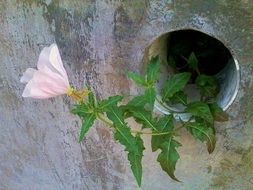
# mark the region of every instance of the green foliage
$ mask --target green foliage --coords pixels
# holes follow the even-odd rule
[[[88,95],[88,102],[91,108],[95,108],[96,104],[94,95],[92,91],[90,91],[90,93]]]
[[[139,187],[141,186],[142,176],[142,165],[141,163],[143,155],[143,150],[145,149],[143,143],[143,141],[139,135],[138,134],[135,138],[136,141],[135,142],[138,149],[136,152],[130,151],[128,154],[128,159],[131,165],[131,168],[133,173],[135,177]]]
[[[146,75],[147,81],[148,84],[153,85],[154,85],[159,78],[160,70],[160,65],[159,58],[158,56],[156,57],[151,58],[151,59],[147,67]]]
[[[219,107],[217,103],[216,103],[209,104],[209,107],[215,121],[223,122],[228,121],[229,117],[227,113],[222,110],[223,109]]]
[[[179,181],[175,176],[174,174],[176,162],[178,161],[179,157],[179,155],[176,149],[178,147],[182,145],[176,141],[171,137],[168,140],[161,145],[161,152],[158,156],[157,160],[160,164],[162,168],[170,177],[176,181]]]
[[[189,57],[187,61],[187,63],[191,69],[192,68],[194,70],[198,70],[198,60],[194,52],[192,52]]]
[[[149,106],[150,110],[153,110],[155,100],[156,94],[155,88],[154,87],[150,87],[145,90],[145,95],[144,93],[145,99],[146,99]]]
[[[79,142],[81,142],[84,138],[89,129],[91,128],[96,118],[96,115],[93,113],[89,114],[85,114],[83,117],[83,120],[81,128],[81,130],[79,138]]]
[[[154,57],[150,60],[145,73],[144,77],[132,72],[128,72],[128,77],[132,79],[136,84],[146,88],[154,87],[159,77],[160,71],[160,63],[158,55],[157,57]]]
[[[130,79],[131,79],[137,84],[144,87],[148,85],[147,84],[145,80],[146,79],[141,76],[137,74],[132,72],[128,72],[128,74],[127,74]]]
[[[174,75],[167,80],[165,85],[163,89],[162,90],[162,101],[166,101],[170,98],[177,92],[182,90],[185,86],[189,80],[191,74],[186,72],[184,73],[179,73]]]
[[[153,109],[157,94],[156,90],[156,84],[159,78],[160,71],[159,58],[157,57],[151,59],[143,76],[132,72],[128,72],[128,77],[134,81],[138,85],[143,87],[143,94],[133,97],[128,103],[124,104],[118,105],[122,100],[123,96],[116,95],[104,100],[98,101],[92,92],[90,92],[86,101],[83,101],[74,106],[72,113],[78,115],[82,120],[82,124],[79,141],[82,141],[87,133],[94,123],[96,119],[103,121],[113,129],[114,139],[122,145],[128,153],[128,159],[130,163],[132,172],[139,186],[141,186],[142,174],[142,160],[144,147],[141,135],[148,134],[152,135],[151,142],[152,151],[160,151],[157,160],[160,164],[162,169],[175,181],[179,181],[175,176],[176,163],[180,157],[177,149],[182,145],[174,139],[180,128],[186,128],[193,137],[198,140],[206,143],[208,152],[213,153],[216,143],[215,134],[214,121],[228,121],[228,116],[218,105],[216,101],[216,97],[219,92],[218,84],[215,77],[206,75],[199,73],[198,59],[193,51],[186,60],[191,72],[185,72],[177,73],[169,78],[166,82],[161,91],[162,99],[162,104],[177,105],[181,106],[185,113],[189,113],[191,117],[188,121],[181,121],[181,127],[174,127],[178,121],[173,115],[178,112],[173,110],[173,114],[167,115],[161,116],[154,113]],[[199,101],[191,102],[184,90],[184,88],[189,81],[195,82],[200,92],[201,97]],[[135,131],[130,128],[125,120],[130,117],[142,126],[141,130]],[[175,70],[177,67],[174,57],[170,56],[169,61]],[[165,109],[172,113],[169,107],[165,105]]]
[[[183,91],[180,91],[176,92],[170,99],[169,97],[169,101],[173,104],[180,104],[187,105],[187,96]]]
[[[133,108],[135,109],[131,109],[130,112],[131,116],[135,119],[135,121],[141,124],[142,124],[143,129],[144,128],[149,128],[155,131],[157,131],[155,124],[155,123],[152,117],[152,113],[143,109]]]
[[[213,76],[209,76],[201,74],[197,77],[195,82],[197,86],[200,91],[201,96],[205,98],[206,99],[211,98],[215,98],[217,95],[219,91],[217,80]]]
[[[158,119],[156,124],[154,125],[156,130],[157,131],[163,133],[168,132],[168,134],[161,135],[159,136],[153,135],[151,141],[152,150],[153,152],[159,149],[164,142],[168,141],[168,140],[171,136],[174,128],[173,121],[173,116],[171,115],[167,115],[163,117]]]
[[[141,162],[144,148],[143,143],[139,136],[134,137],[131,133],[130,128],[129,128],[124,120],[124,118],[122,110],[115,106],[116,107],[112,107],[106,111],[107,116],[113,123],[114,128],[115,126],[114,138],[121,144],[125,146],[125,151],[128,151],[128,158],[131,165],[131,168],[134,175],[139,186],[141,185],[142,171],[142,167]]]
[[[118,102],[122,101],[123,97],[118,95],[110,97],[108,99],[100,101],[98,104],[98,107],[100,111],[105,112],[113,106],[115,106],[119,103]]]
[[[144,108],[147,103],[148,103],[148,99],[146,95],[144,94],[145,95],[136,96],[131,100],[129,101],[127,105],[133,107],[139,107]]]
[[[76,104],[72,110],[71,109],[71,113],[79,116],[80,117],[85,117],[87,113],[91,113],[92,112],[90,108],[87,104],[81,103],[80,104]]]
[[[187,112],[193,115],[194,116],[200,117],[201,118],[210,123],[213,123],[213,117],[208,105],[207,104],[203,102],[197,101],[198,102],[193,102],[188,104],[186,109],[184,110]]]
[[[206,141],[209,154],[210,153],[212,153],[215,147],[216,141],[215,136],[215,132],[213,128],[208,126],[206,123],[202,122],[190,122],[186,124],[186,127],[190,132],[193,136],[195,138],[203,142]]]
[[[151,141],[152,151],[157,151],[155,150],[161,149],[161,152],[158,157],[157,160],[160,164],[163,170],[173,179],[177,181],[179,181],[175,176],[174,174],[175,168],[176,163],[179,158],[179,155],[175,149],[181,145],[178,142],[173,139],[173,131],[174,127],[173,122],[173,117],[172,115],[168,115],[158,119],[155,125],[155,129],[158,133],[159,132],[164,134],[160,136],[153,135]],[[167,133],[167,134],[164,133],[168,132]]]

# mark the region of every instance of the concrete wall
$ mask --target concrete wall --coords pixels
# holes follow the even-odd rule
[[[165,190],[170,189],[184,190],[231,189],[249,190],[253,188],[253,74],[253,2],[249,0],[216,0],[212,1],[192,0],[137,0],[131,1],[107,0],[0,0],[0,159],[0,189],[7,190],[44,190],[83,189],[91,190],[118,189],[131,190],[137,188],[122,147],[113,141],[111,132],[101,123],[97,122],[95,127],[90,130],[86,138],[81,144],[77,143],[80,120],[69,113],[72,103],[67,97],[59,97],[43,101],[21,98],[24,85],[20,84],[19,79],[27,67],[35,67],[40,52],[42,48],[54,42],[58,44],[67,71],[74,86],[81,87],[84,83],[91,84],[100,98],[119,93],[127,95],[137,93],[137,88],[124,77],[125,70],[140,72],[145,49],[152,41],[163,33],[173,30],[187,28],[197,29],[212,35],[219,39],[229,48],[240,64],[241,79],[239,92],[235,101],[229,109],[230,121],[222,125],[216,124],[218,136],[217,147],[213,154],[209,156],[204,145],[195,141],[184,131],[180,139],[183,145],[180,149],[181,158],[177,166],[176,174],[184,183],[174,182],[162,171],[156,161],[156,154],[151,153],[149,142],[150,138],[146,137],[145,142],[146,148],[143,163],[144,176],[142,190]]]

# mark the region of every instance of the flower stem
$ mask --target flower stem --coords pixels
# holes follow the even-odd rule
[[[102,121],[107,124],[110,128],[113,128],[113,123],[112,123],[108,120],[101,114],[97,114],[98,119]]]
[[[175,132],[165,132],[157,133],[159,132],[154,133],[152,132],[148,132],[136,130],[131,130],[131,133],[134,133],[142,135],[149,135],[156,136],[163,135],[172,134]],[[112,123],[106,118],[101,114],[98,114],[97,116],[99,120],[100,120],[107,124],[110,128],[114,128],[113,125],[113,123]]]
[[[174,134],[174,132],[159,132],[161,133],[157,132],[153,133],[154,132],[147,132],[143,131],[131,130],[131,133],[135,133],[145,135],[157,136],[170,134]]]
[[[85,90],[77,90],[71,87],[67,90],[67,95],[73,99],[74,101],[78,102],[82,102],[86,96],[89,96],[87,95],[91,92],[88,90],[83,89]]]

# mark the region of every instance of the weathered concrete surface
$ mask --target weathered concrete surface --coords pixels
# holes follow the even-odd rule
[[[133,94],[138,91],[124,76],[124,70],[140,71],[142,67],[142,61],[145,50],[152,41],[163,33],[178,29],[188,28],[197,29],[210,34],[223,41],[239,61],[241,69],[241,79],[239,93],[235,101],[228,111],[231,117],[230,121],[225,124],[217,125],[218,135],[217,148],[213,154],[208,155],[204,145],[195,141],[185,132],[180,139],[184,146],[180,148],[181,158],[177,166],[176,174],[184,183],[177,183],[170,180],[155,161],[156,157],[151,152],[147,136],[144,163],[143,189],[148,190],[156,189],[161,190],[173,189],[182,190],[235,189],[249,190],[253,188],[253,80],[252,76],[253,64],[253,2],[249,0],[222,0],[216,1],[188,0],[145,0],[126,1],[90,0],[0,0],[0,128],[0,189],[23,189],[89,189],[93,190],[108,189],[136,189],[136,185],[128,165],[125,154],[121,146],[113,142],[111,132],[100,123],[96,123],[96,127],[91,129],[85,141],[81,144],[77,143],[80,121],[68,112],[72,104],[67,97],[58,97],[53,99],[41,101],[21,98],[22,91],[24,86],[19,83],[19,79],[27,67],[35,67],[39,53],[43,47],[55,42],[59,45],[66,69],[74,86],[81,87],[84,82],[92,85],[100,98],[117,93],[127,94]]]

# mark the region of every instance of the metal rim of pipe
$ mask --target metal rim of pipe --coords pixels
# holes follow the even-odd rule
[[[239,90],[240,80],[240,72],[239,63],[229,48],[225,46],[223,42],[215,37],[202,31],[197,30],[193,29],[186,29],[191,30],[203,33],[211,38],[213,38],[222,43],[224,47],[228,50],[232,58],[226,63],[224,68],[220,72],[216,74],[220,85],[220,92],[217,97],[217,101],[223,110],[227,110],[231,106],[235,99],[237,95]],[[167,77],[171,74],[174,74],[169,71],[164,72],[167,62],[167,50],[168,46],[167,43],[171,33],[173,32],[182,31],[180,30],[176,30],[174,31],[168,32],[159,36],[150,44],[145,53],[144,58],[144,63],[147,63],[147,60],[154,56],[159,55],[162,65],[161,67],[162,69],[161,77]],[[165,114],[172,114],[166,110],[160,103],[156,101],[155,103],[155,107],[158,112]],[[183,118],[187,118],[189,114],[185,113],[181,113],[183,114],[178,114],[178,117]],[[159,92],[161,84],[156,85]],[[173,107],[169,107],[173,109],[177,111],[179,110]],[[158,94],[158,99],[160,98]]]

